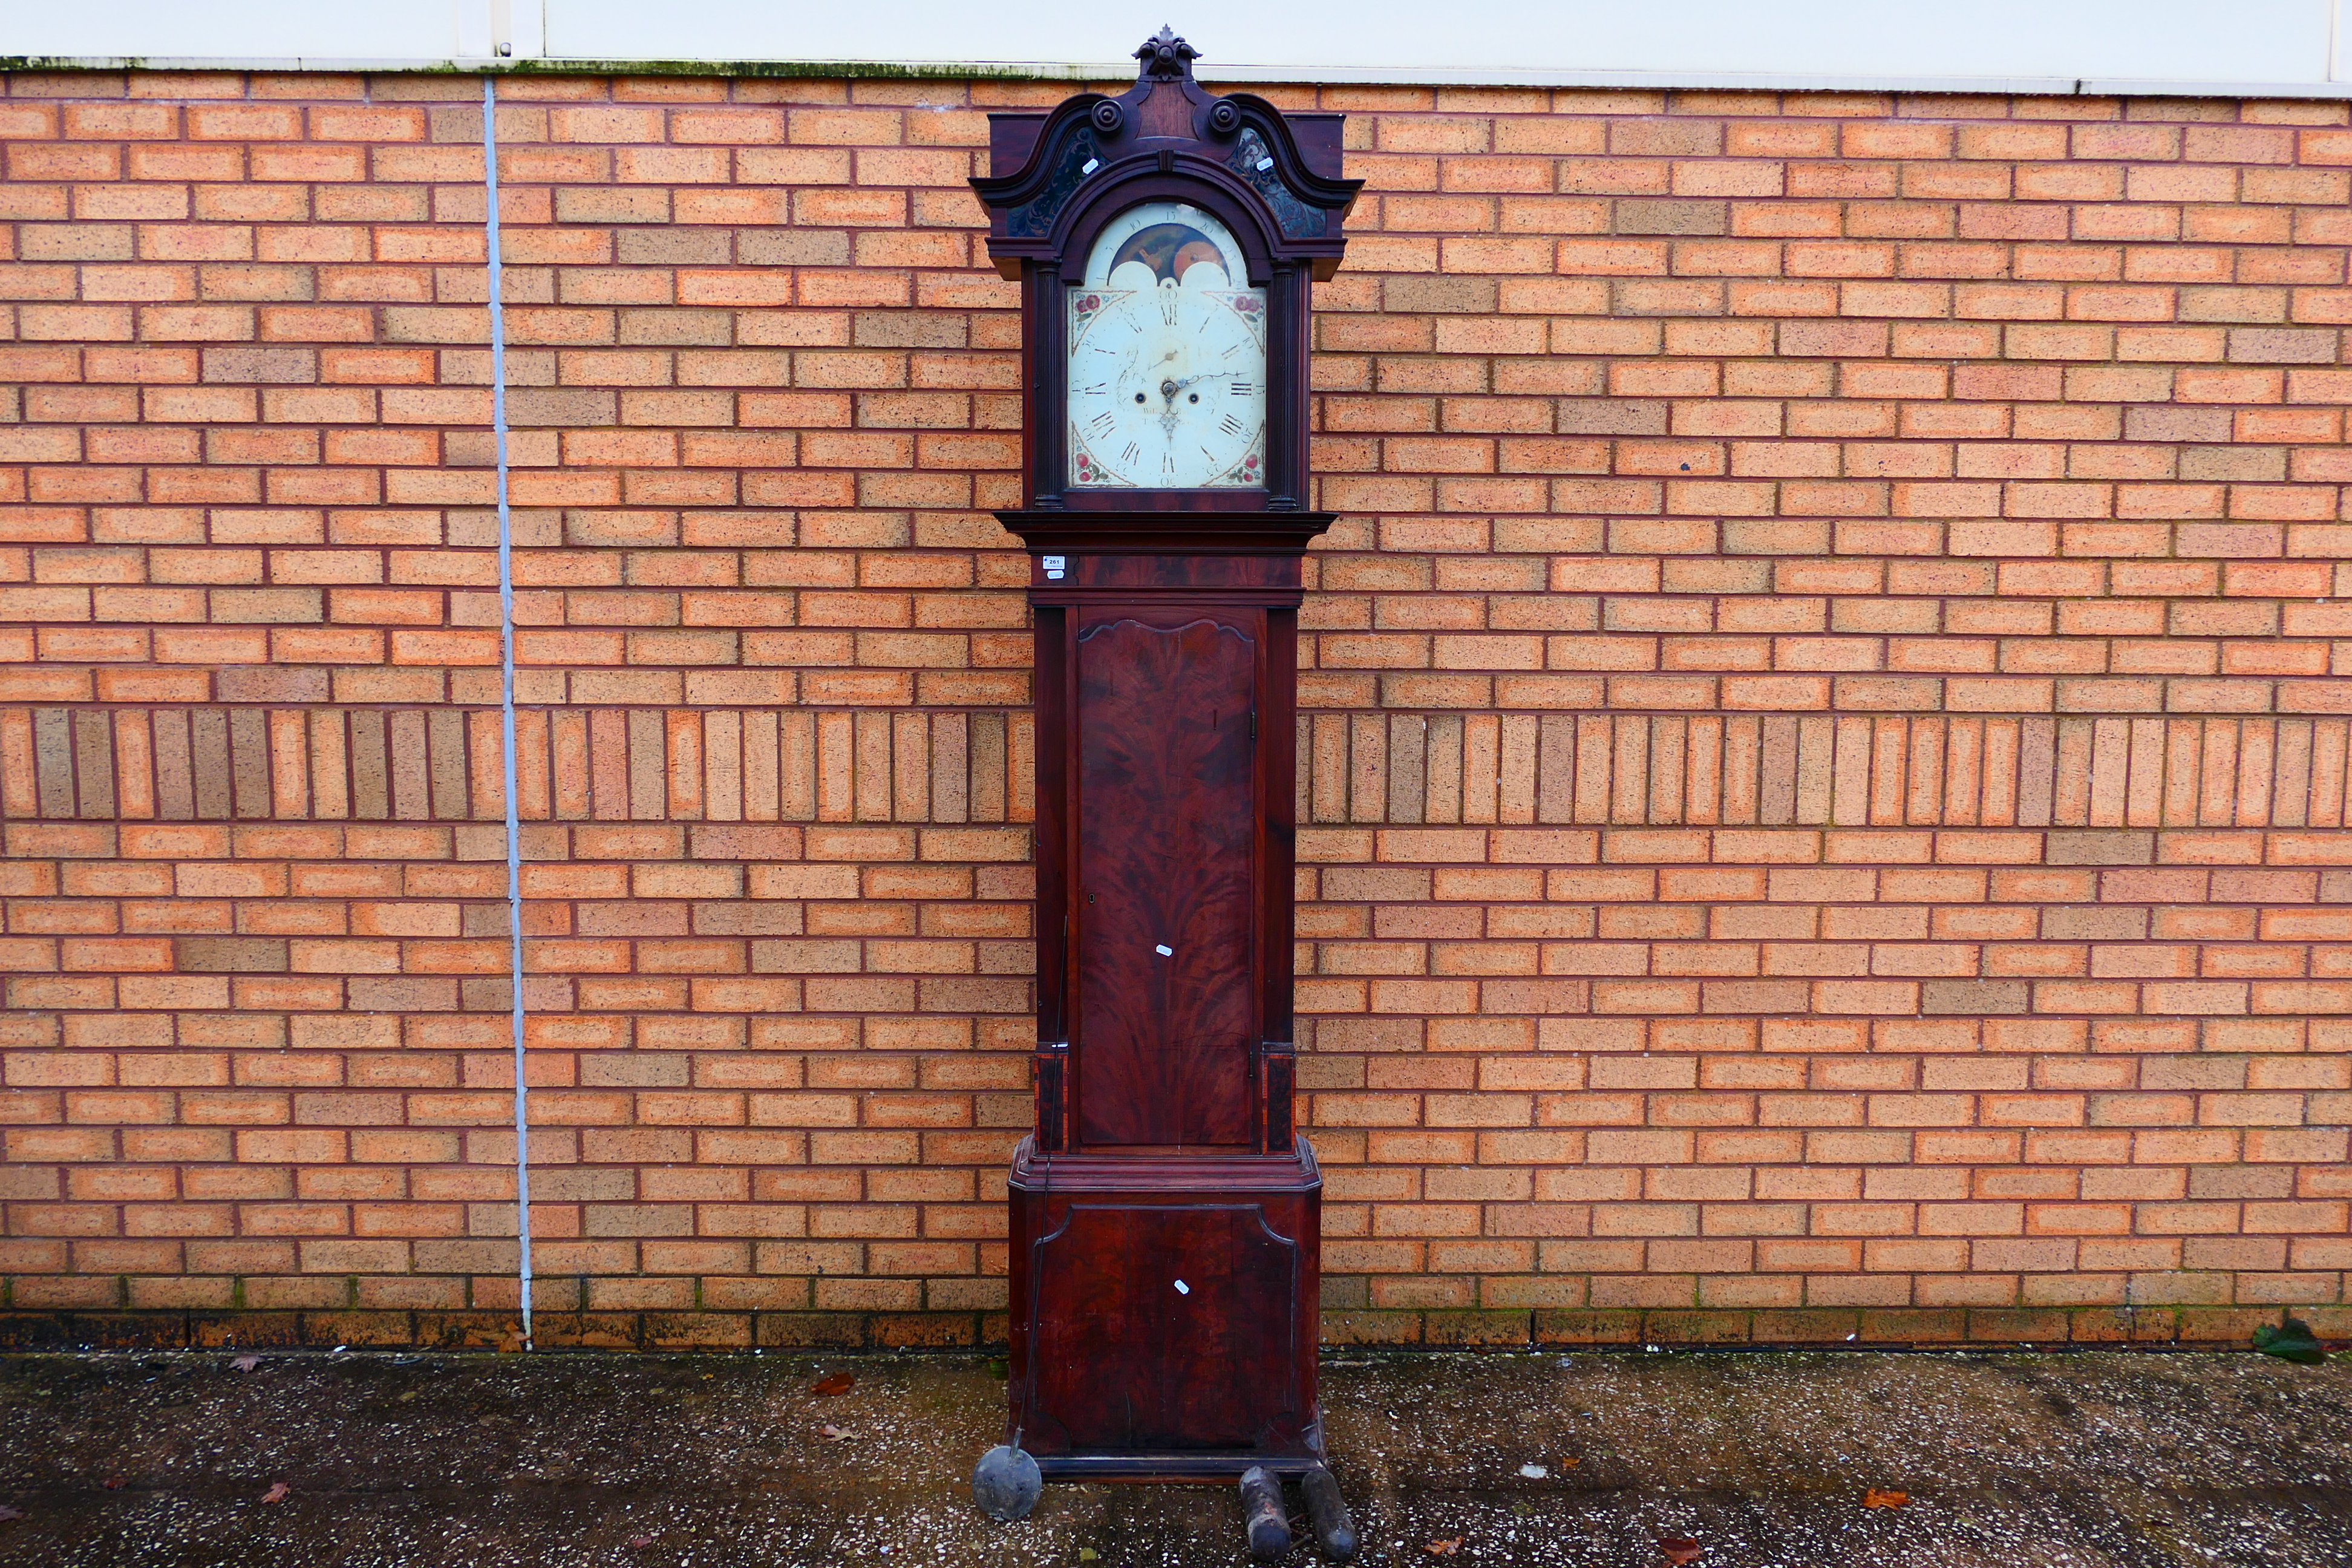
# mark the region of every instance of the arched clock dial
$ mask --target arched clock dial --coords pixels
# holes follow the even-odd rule
[[[1076,488],[1219,489],[1265,487],[1266,376],[1265,289],[1249,288],[1243,254],[1228,230],[1207,212],[1187,204],[1163,200],[1133,206],[1110,223],[1096,241],[1080,282],[1068,289],[1067,425],[1069,431],[1069,485]]]

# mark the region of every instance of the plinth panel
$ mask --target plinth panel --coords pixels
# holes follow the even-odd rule
[[[1074,1447],[1106,1449],[1249,1448],[1267,1441],[1282,1415],[1297,1414],[1285,1336],[1265,1331],[1289,1319],[1299,1269],[1297,1242],[1271,1230],[1263,1205],[1120,1205],[1075,1201],[1037,1250],[1051,1310],[1039,1317],[1035,1347],[1041,1368],[1063,1369],[1078,1375],[1048,1377],[1040,1391],[1040,1416],[1056,1423]]]

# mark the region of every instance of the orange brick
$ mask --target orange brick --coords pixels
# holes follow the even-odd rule
[[[2345,132],[2251,106],[2140,101],[2113,122],[1793,94],[1775,119],[1743,100],[1331,88],[1368,185],[1317,321],[1319,502],[1344,514],[1312,556],[1301,629],[1301,1101],[1328,1168],[1332,1288],[1384,1309],[2095,1303],[2116,1271],[2214,1268],[2247,1289],[2344,1226],[2340,1194],[2189,1189],[2341,1162],[2345,770],[2339,302]],[[977,117],[884,84],[560,79],[502,86],[551,139],[508,147],[512,438],[533,1104],[581,1152],[540,1198],[542,1259],[620,1311],[728,1300],[873,1314],[997,1300],[988,1184],[1025,1117],[1034,752],[1019,559],[982,512],[1019,503],[1018,294],[988,269],[969,224]],[[25,392],[0,489],[0,892],[10,900],[10,1167],[67,1171],[21,1210],[68,1293],[121,1268],[212,1307],[244,1275],[248,1304],[414,1300],[411,1269],[508,1201],[499,629],[471,142],[433,141],[432,112],[313,77],[256,78],[238,102],[136,73],[122,100],[7,99],[24,298],[1,365]]]

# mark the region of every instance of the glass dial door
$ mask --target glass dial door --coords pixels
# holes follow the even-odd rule
[[[1166,201],[1143,204],[1115,218],[1095,243],[1081,282],[1068,290],[1068,484],[1075,488],[1204,489],[1264,487],[1265,410],[1265,293],[1249,287],[1243,256],[1230,231],[1207,212],[1186,204]]]

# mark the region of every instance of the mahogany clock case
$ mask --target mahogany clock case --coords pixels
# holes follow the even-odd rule
[[[1011,1360],[1008,1439],[1049,1477],[1174,1480],[1314,1470],[1323,1453],[1316,1394],[1321,1174],[1294,1124],[1292,986],[1296,659],[1303,552],[1334,519],[1307,510],[1310,281],[1335,269],[1358,182],[1340,179],[1339,115],[1286,115],[1256,97],[1213,97],[1192,79],[1192,49],[1165,30],[1137,52],[1144,67],[1127,94],[1079,93],[1051,111],[992,114],[992,175],[971,182],[991,213],[990,254],[1024,289],[1024,508],[997,516],[1030,550],[1035,638],[1038,973],[1035,1127],[1016,1153],[1010,1184]],[[1067,483],[1067,294],[1103,229],[1139,204],[1167,200],[1196,206],[1231,232],[1253,288],[1266,289],[1265,485],[1188,489],[1083,488]]]
[[[1011,1184],[1011,1433],[1049,1477],[1169,1480],[1234,1475],[1251,1465],[1301,1474],[1322,1458],[1316,1390],[1320,1172],[1293,1124],[1292,986],[1296,645],[1303,549],[1329,514],[1003,514],[1037,554],[1061,557],[1061,582],[1032,572],[1037,647],[1039,1020],[1036,1131],[1017,1151]]]

